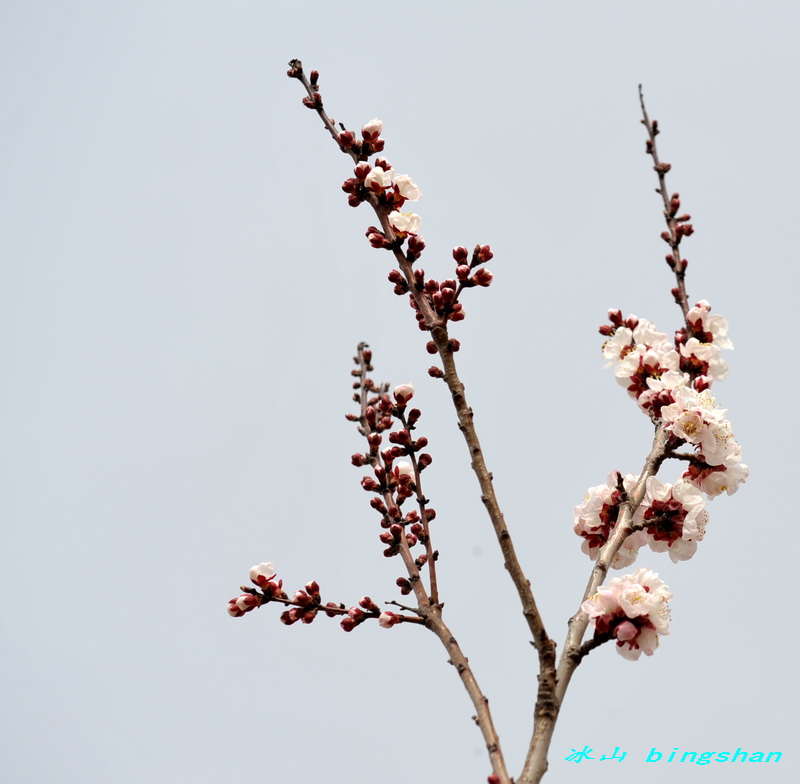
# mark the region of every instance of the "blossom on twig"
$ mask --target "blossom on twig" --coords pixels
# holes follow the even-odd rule
[[[670,618],[668,604],[673,595],[657,574],[645,568],[639,568],[634,573],[614,579],[582,604],[582,609],[590,618],[595,628],[595,637],[615,638],[618,653],[629,660],[637,660],[642,652],[649,656],[653,654],[659,643],[659,634],[668,634]]]

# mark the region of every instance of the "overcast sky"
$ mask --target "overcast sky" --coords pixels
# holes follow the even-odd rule
[[[420,184],[424,268],[438,280],[452,275],[452,246],[491,243],[493,287],[466,292],[467,319],[451,331],[461,340],[460,369],[504,513],[549,629],[560,645],[591,568],[572,529],[573,507],[613,469],[638,472],[650,446],[651,425],[603,366],[597,329],[610,306],[651,319],[668,335],[681,325],[661,239],[662,219],[639,116],[637,84],[662,127],[660,151],[697,231],[685,244],[690,300],[706,299],[731,322],[730,377],[714,391],[730,417],[752,475],[736,496],[714,499],[706,538],[688,563],[643,551],[637,564],[657,570],[674,592],[672,630],[654,656],[629,663],[607,645],[589,655],[571,684],[552,746],[548,782],[639,782],[786,782],[798,775],[795,580],[796,441],[791,406],[798,386],[797,129],[800,118],[800,8],[796,2],[389,2],[30,1],[0,4],[0,214],[2,467],[0,774],[9,784],[215,784],[219,782],[484,782],[490,770],[469,702],[439,643],[421,628],[364,626],[346,635],[332,619],[284,628],[273,605],[235,620],[225,610],[253,563],[272,560],[290,592],[314,577],[326,601],[397,600],[398,560],[382,558],[378,521],[349,456],[364,447],[349,422],[351,357],[361,339],[373,347],[377,381],[414,382],[433,461],[425,490],[438,513],[434,533],[445,614],[491,703],[509,768],[518,774],[529,738],[537,662],[479,495],[444,386],[428,378],[429,356],[408,304],[391,293],[388,255],[370,248],[363,235],[373,213],[348,207],[340,186],[353,169],[302,102],[301,86],[285,76],[290,57],[319,70],[327,109],[350,128],[382,117],[389,161]],[[662,751],[782,751],[781,763],[653,764],[642,761],[652,747]],[[565,762],[571,748],[610,754],[617,745],[629,754],[623,762]]]

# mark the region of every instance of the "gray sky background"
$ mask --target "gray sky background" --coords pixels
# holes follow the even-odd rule
[[[0,6],[0,258],[2,281],[2,525],[0,637],[0,772],[7,783],[253,782],[484,782],[490,770],[467,698],[439,643],[421,629],[362,627],[346,636],[332,620],[285,628],[272,605],[236,621],[225,610],[253,563],[272,560],[290,592],[315,577],[326,601],[393,600],[400,564],[381,556],[378,523],[348,457],[363,446],[348,421],[351,359],[360,339],[373,345],[377,380],[414,382],[433,459],[425,489],[439,513],[434,532],[447,617],[490,700],[511,771],[518,772],[528,743],[536,662],[443,387],[426,376],[430,360],[408,304],[391,293],[388,256],[370,248],[362,234],[374,216],[348,207],[339,185],[352,172],[284,72],[292,56],[319,70],[326,107],[350,128],[382,117],[389,160],[423,187],[424,268],[439,280],[452,274],[451,246],[491,243],[495,284],[466,296],[460,368],[504,511],[552,635],[561,642],[591,567],[571,529],[573,506],[612,469],[638,472],[650,445],[650,425],[603,365],[597,328],[611,306],[652,319],[668,334],[681,324],[672,300],[655,178],[646,155],[635,86],[643,82],[650,113],[661,122],[660,152],[698,232],[685,244],[690,298],[707,298],[731,323],[730,376],[714,390],[728,412],[753,474],[736,496],[713,501],[707,538],[687,564],[643,551],[639,563],[658,571],[674,592],[672,632],[652,658],[628,663],[607,646],[591,654],[573,680],[553,744],[548,782],[634,781],[786,782],[797,775],[795,560],[796,432],[785,420],[798,383],[797,153],[800,8],[795,2],[350,2],[30,2]],[[663,751],[783,751],[780,765],[642,763],[651,746]],[[604,754],[621,745],[626,761],[573,764],[562,759],[585,744]]]

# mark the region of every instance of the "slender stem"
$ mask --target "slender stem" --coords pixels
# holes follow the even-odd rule
[[[502,784],[512,784],[507,771],[499,740],[488,705],[488,700],[481,690],[466,657],[451,632],[442,619],[442,607],[439,603],[434,568],[429,569],[431,585],[430,598],[426,593],[422,578],[404,534],[400,542],[400,554],[407,570],[418,604],[417,609],[398,605],[403,609],[412,611],[420,615],[419,619],[403,616],[405,621],[422,622],[439,638],[449,655],[449,661],[455,668],[473,704],[476,714],[474,718],[483,735],[494,773]],[[360,423],[363,435],[368,436],[372,430],[366,415],[368,402],[367,373],[371,366],[365,355],[366,344],[362,343],[358,347],[359,382],[361,409]],[[424,514],[425,504],[418,484],[417,496],[423,520],[427,522]],[[383,495],[384,503],[388,506],[395,504],[391,492],[387,490]],[[419,472],[416,459],[412,452],[411,458],[415,469],[416,478],[419,483]],[[428,564],[433,568],[435,560],[428,544]],[[400,420],[407,427],[407,419],[401,413]],[[429,532],[426,523],[424,531]],[[379,392],[386,391],[379,387]]]
[[[395,245],[393,252],[416,303],[425,320],[443,364],[444,379],[450,391],[458,420],[458,426],[464,436],[471,458],[472,468],[477,477],[481,491],[481,499],[488,513],[504,558],[504,564],[511,577],[521,601],[523,612],[539,655],[540,667],[540,690],[552,691],[555,680],[555,643],[548,635],[533,595],[529,581],[525,576],[517,556],[494,490],[491,474],[486,465],[482,449],[473,422],[473,413],[466,399],[464,386],[457,372],[446,324],[435,312],[423,291],[416,289],[412,266],[399,246],[394,230],[388,220],[389,210],[379,203],[374,193],[369,192],[366,199],[374,209],[387,240]],[[311,84],[305,76],[300,61],[292,60],[290,75],[303,83],[310,100],[319,92],[317,86]],[[317,111],[327,130],[338,144],[338,134],[334,123],[324,110],[320,99],[312,107]],[[355,162],[360,157],[351,150],[346,150]]]
[[[648,135],[646,151],[652,158],[654,163],[653,167],[658,176],[659,186],[655,191],[661,195],[664,205],[664,215],[668,230],[665,238],[670,246],[672,259],[670,265],[676,276],[677,286],[673,292],[676,302],[681,308],[685,320],[689,310],[688,297],[685,286],[685,273],[687,264],[686,260],[681,258],[680,243],[683,235],[680,229],[681,222],[677,217],[677,212],[679,205],[678,194],[670,195],[666,185],[666,174],[671,168],[670,164],[662,163],[659,158],[655,138],[659,132],[657,120],[651,121],[646,110],[641,83],[639,89],[640,103],[643,115],[642,123],[646,128]]]
[[[488,512],[504,556],[506,569],[510,572],[523,606],[523,611],[540,657],[540,669],[547,670],[546,677],[540,675],[540,692],[542,679],[547,680],[547,689],[552,692],[555,682],[555,645],[546,632],[528,581],[522,571],[497,501],[492,482],[472,420],[474,415],[467,403],[463,385],[458,377],[445,322],[436,315],[424,293],[416,288],[411,264],[401,250],[393,229],[388,220],[389,210],[379,203],[374,193],[368,193],[366,199],[374,209],[387,239],[394,244],[393,251],[417,304],[424,317],[444,366],[444,378],[450,390],[458,419],[459,427],[466,440],[481,490],[483,502]],[[415,595],[420,603],[418,611],[449,653],[451,663],[455,666],[476,710],[476,720],[484,737],[494,773],[501,784],[512,784],[507,771],[486,698],[480,690],[467,660],[441,616],[441,605],[421,599],[415,585]],[[299,60],[292,60],[289,75],[301,81],[309,96],[308,105],[316,110],[326,128],[337,143],[339,135],[333,121],[324,110],[317,86],[307,80]],[[409,566],[407,541],[403,540],[400,548],[410,574],[413,560]],[[364,158],[349,149],[345,151],[357,162]]]
[[[580,608],[569,620],[567,635],[558,665],[556,684],[549,719],[536,723],[525,763],[517,784],[538,784],[547,769],[547,757],[556,721],[573,673],[582,660],[595,645],[590,645],[591,641],[581,644],[589,621],[587,614]],[[647,478],[655,475],[666,453],[667,434],[660,422],[656,428],[652,446],[636,485],[623,504],[611,535],[599,553],[582,598],[580,604],[593,595],[604,581],[608,571],[624,541],[631,532],[633,514],[644,498]]]
[[[439,554],[433,550],[430,533],[429,523],[426,512],[427,501],[422,490],[420,467],[415,452],[411,451],[408,455],[414,470],[416,490],[415,495],[420,515],[420,523],[423,527],[425,536],[426,562],[428,570],[430,585],[430,603],[439,605],[438,583],[436,571],[436,561]],[[408,431],[408,424],[404,410],[399,416],[401,422]]]
[[[437,636],[449,654],[449,663],[454,666],[471,700],[476,712],[474,719],[484,738],[494,774],[498,779],[500,784],[514,784],[509,776],[501,749],[499,736],[494,726],[487,699],[480,689],[468,661],[450,630],[441,618],[441,607],[434,606],[429,608],[426,614],[427,625]]]

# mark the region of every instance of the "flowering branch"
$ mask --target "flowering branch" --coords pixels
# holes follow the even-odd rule
[[[464,386],[459,377],[453,354],[460,348],[460,342],[449,337],[447,322],[461,320],[464,316],[457,298],[466,285],[489,286],[493,276],[476,268],[493,257],[489,246],[476,246],[469,267],[465,263],[469,251],[460,246],[453,251],[457,266],[458,287],[451,281],[439,282],[425,279],[423,270],[414,270],[412,265],[420,257],[425,246],[414,230],[419,228],[419,218],[412,213],[403,218],[394,207],[402,206],[406,200],[417,200],[419,192],[414,183],[402,174],[393,181],[400,186],[388,191],[391,167],[385,159],[377,159],[374,171],[365,162],[371,151],[379,152],[384,149],[381,121],[373,121],[362,128],[363,141],[356,141],[353,133],[343,129],[339,132],[324,110],[316,71],[312,71],[310,80],[305,77],[301,61],[290,60],[289,76],[300,80],[308,94],[302,103],[316,111],[340,148],[361,164],[355,169],[355,177],[345,182],[342,189],[349,193],[352,207],[366,200],[376,212],[382,229],[371,227],[366,233],[372,245],[392,251],[400,270],[389,275],[397,294],[410,293],[420,328],[431,333],[432,340],[428,344],[428,353],[438,353],[444,367],[429,370],[432,376],[443,378],[449,389],[458,419],[458,426],[466,441],[471,458],[471,465],[480,485],[481,499],[488,513],[503,554],[504,562],[521,600],[523,612],[538,652],[542,671],[554,674],[555,645],[548,635],[534,599],[529,580],[524,575],[502,514],[473,421],[473,412],[467,401]],[[407,236],[409,249],[404,253],[401,246]],[[548,689],[553,687],[552,679],[548,676]]]
[[[482,731],[495,775],[499,782],[510,782],[487,700],[480,689],[466,657],[442,617],[442,605],[439,601],[436,574],[437,551],[433,550],[429,524],[437,516],[422,492],[420,473],[433,461],[427,453],[415,454],[428,445],[425,438],[412,439],[411,434],[422,414],[418,409],[407,410],[407,404],[414,396],[413,384],[398,385],[393,392],[394,404],[388,394],[388,385],[376,385],[366,374],[372,371],[372,352],[365,343],[360,343],[354,360],[358,368],[352,373],[358,377],[354,398],[360,405],[360,415],[346,415],[349,420],[358,422],[358,428],[369,444],[368,453],[352,455],[351,462],[357,466],[372,465],[375,476],[362,478],[362,487],[367,491],[381,493],[371,499],[371,506],[382,515],[381,526],[386,530],[379,538],[388,546],[384,552],[387,557],[401,555],[409,578],[398,578],[397,584],[403,594],[413,593],[419,604],[417,608],[405,607],[394,602],[389,602],[417,614],[422,622],[439,638],[449,655],[449,663],[455,667],[476,711],[475,720]],[[403,425],[402,430],[389,433],[389,440],[396,445],[380,452],[382,433],[392,428],[394,419]],[[403,516],[401,509],[405,500],[415,495],[418,509]],[[410,549],[419,542],[425,545],[426,553],[415,558]],[[428,566],[429,591],[426,590],[420,568]],[[394,462],[397,458],[407,456],[411,462]]]
[[[307,78],[299,60],[291,60],[288,75],[305,86],[304,105],[316,112],[341,151],[351,156],[356,168],[342,186],[352,207],[368,202],[378,219],[365,233],[371,246],[391,253],[397,266],[387,275],[396,295],[409,297],[419,329],[431,335],[425,349],[441,361],[427,372],[447,384],[481,494],[539,658],[538,687],[530,745],[517,784],[537,784],[547,770],[547,756],[566,691],[579,664],[591,651],[612,640],[618,653],[630,660],[655,653],[661,635],[669,634],[669,590],[657,574],[644,567],[605,583],[610,570],[633,565],[642,546],[678,562],[694,557],[708,521],[705,501],[725,492],[732,495],[750,474],[725,414],[708,390],[729,371],[720,351],[732,348],[726,320],[704,299],[690,307],[685,288],[686,259],[680,255],[681,240],[694,232],[689,215],[681,215],[679,194],[668,195],[665,177],[671,166],[660,161],[655,142],[659,123],[649,120],[640,85],[639,96],[648,137],[646,148],[657,174],[668,229],[660,235],[672,250],[666,259],[677,280],[672,295],[681,308],[685,323],[670,339],[651,322],[612,308],[599,332],[604,336],[603,353],[617,380],[652,422],[655,435],[639,475],[611,471],[603,485],[589,488],[583,502],[575,507],[574,531],[581,539],[581,548],[594,562],[578,608],[571,619],[558,663],[555,643],[548,635],[501,512],[455,361],[461,343],[450,335],[449,325],[467,317],[461,299],[466,289],[490,286],[494,276],[484,265],[494,257],[488,245],[454,248],[455,277],[438,282],[417,265],[425,248],[419,215],[401,209],[420,198],[421,190],[407,174],[397,174],[385,157],[370,158],[384,151],[381,120],[375,119],[362,126],[359,138],[325,113],[316,70]],[[416,433],[421,411],[407,408],[415,393],[413,384],[390,385],[372,382],[372,351],[362,342],[356,352],[353,389],[360,413],[347,415],[367,442],[366,452],[354,454],[350,462],[373,472],[361,479],[361,487],[372,495],[369,505],[379,514],[384,557],[400,556],[406,573],[395,581],[402,595],[415,597],[416,607],[388,601],[402,612],[383,611],[366,595],[353,607],[321,601],[319,585],[313,580],[289,599],[269,562],[253,567],[249,576],[256,588],[242,587],[243,594],[229,602],[229,613],[237,617],[271,601],[287,606],[280,621],[311,623],[320,612],[340,619],[346,632],[371,619],[387,629],[402,623],[422,624],[440,639],[473,704],[493,769],[488,784],[512,784],[487,701],[458,643],[444,621],[431,528],[436,514],[422,488],[422,472],[432,463],[427,438]],[[671,485],[656,477],[667,460],[677,460],[687,470]],[[594,636],[584,639],[591,623]]]

